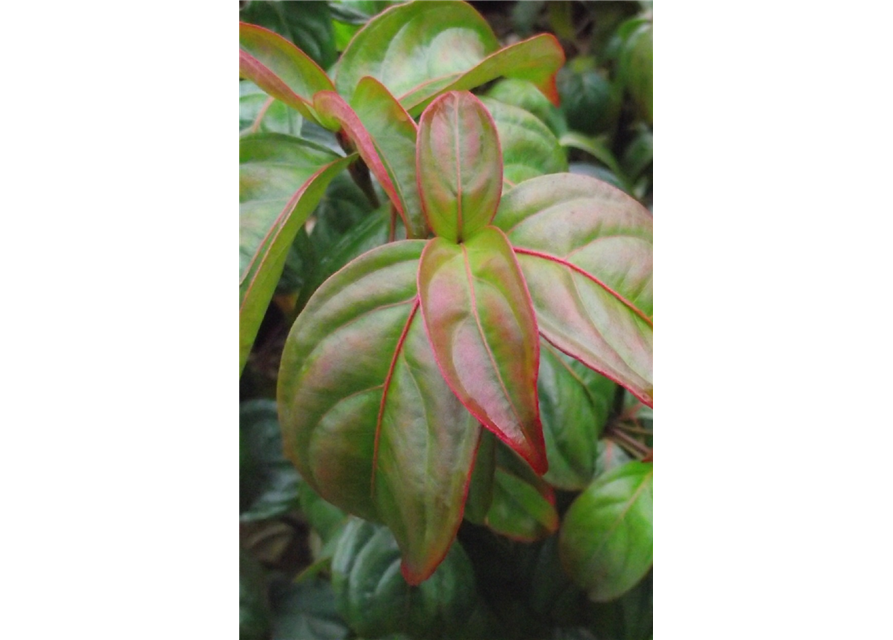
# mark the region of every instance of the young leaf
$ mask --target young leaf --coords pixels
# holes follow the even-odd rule
[[[609,415],[616,387],[614,383],[561,353],[544,340],[541,343],[538,383],[539,408],[543,425],[546,448],[550,465],[544,479],[554,486],[568,490],[582,490],[591,482],[596,472],[597,448],[598,437]]]
[[[496,126],[501,147],[504,169],[504,180],[512,186],[528,179],[544,174],[566,172],[568,168],[566,157],[557,140],[545,124],[532,114],[523,109],[483,97],[482,102],[492,116]]]
[[[240,48],[240,76],[252,81],[270,95],[296,109],[305,117],[318,122],[311,103],[314,95],[320,91],[333,90],[334,86],[323,70],[309,57],[282,36],[261,27],[240,22],[239,28]]]
[[[390,8],[374,18],[359,32],[344,51],[336,78],[337,91],[349,99],[362,76],[370,76],[379,79],[412,115],[416,115],[432,100],[442,93],[451,90],[471,89],[503,76],[532,80],[544,94],[556,103],[555,75],[565,60],[563,51],[553,36],[544,34],[499,50],[499,43],[486,21],[468,3],[449,1],[408,3]]]
[[[338,610],[356,633],[364,637],[377,638],[390,633],[407,632],[418,638],[443,637],[444,630],[458,628],[467,618],[476,600],[475,576],[470,562],[460,544],[453,544],[443,562],[430,579],[417,587],[408,585],[400,576],[398,570],[400,554],[393,536],[386,528],[352,518],[341,537],[332,562],[332,582]]]
[[[567,513],[562,525],[559,544],[563,567],[574,580],[588,591],[590,599],[599,602],[611,600],[631,589],[648,571],[653,562],[652,522],[653,464],[634,461],[626,464],[602,476],[574,501]]]
[[[457,245],[443,238],[429,240],[421,257],[418,275],[418,290],[426,329],[443,377],[468,410],[485,426],[522,457],[540,474],[547,469],[542,427],[538,413],[536,379],[539,357],[536,320],[524,282],[508,241],[497,228],[485,227],[465,243]]]
[[[323,121],[332,128],[342,128],[356,148],[391,200],[407,227],[410,238],[427,238],[428,230],[421,209],[416,180],[415,155],[417,128],[415,123],[409,115],[378,81],[372,78],[364,78],[359,84],[350,105],[335,92],[321,92],[314,98],[314,105]]]
[[[596,371],[621,384],[649,406],[653,406],[652,346],[653,342],[652,300],[652,218],[638,202],[616,189],[596,180],[574,174],[556,174],[530,179],[505,194],[493,223],[506,233],[515,250],[535,307],[540,333],[551,343]]]
[[[383,521],[391,528],[403,553],[403,576],[415,585],[430,576],[446,552],[459,525],[480,428],[442,379],[422,325],[415,278],[423,241],[401,241],[375,249],[346,266],[318,289],[294,324],[282,357],[278,395],[286,451],[305,479],[322,497],[342,509],[368,519]]]
[[[240,281],[240,372],[243,370],[258,330],[285,264],[292,243],[299,230],[322,196],[329,182],[354,159],[354,155],[332,161],[316,169],[277,213],[282,190],[286,184],[291,186],[302,183],[292,179],[307,166],[296,164],[277,166],[264,166],[264,162],[244,162],[240,170],[240,198],[243,202],[240,212],[240,254],[242,258]],[[294,150],[282,145],[273,145],[274,149],[260,145],[258,153],[294,153],[298,160],[303,149]],[[252,144],[251,140],[243,138],[240,153]]]
[[[497,209],[502,188],[502,157],[495,122],[478,99],[468,92],[451,92],[440,97],[425,110],[420,121],[417,154],[417,166],[419,191],[425,216],[434,233],[455,243],[471,237],[491,221]]]

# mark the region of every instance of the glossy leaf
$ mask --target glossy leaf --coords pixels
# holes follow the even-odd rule
[[[393,536],[386,528],[353,518],[342,536],[332,562],[333,585],[338,610],[357,634],[370,637],[402,632],[411,633],[413,637],[440,637],[464,623],[476,599],[475,580],[471,565],[460,544],[453,544],[443,562],[429,580],[416,587],[408,585],[400,575],[400,552]]]
[[[653,467],[651,463],[630,462],[600,477],[574,501],[564,518],[560,536],[560,552],[564,568],[574,580],[588,591],[590,599],[599,602],[611,600],[623,594],[637,584],[651,567],[653,559],[652,532],[652,503]]]
[[[273,97],[298,110],[304,117],[317,121],[312,105],[312,98],[319,91],[333,90],[334,86],[326,74],[312,59],[290,42],[281,36],[264,28],[240,22],[239,28],[240,46],[240,76],[252,81]]]
[[[320,92],[314,99],[315,106],[324,123],[331,128],[341,127],[355,145],[359,153],[393,203],[407,227],[410,238],[425,238],[428,234],[427,226],[422,215],[416,180],[415,159],[417,128],[414,121],[388,92],[386,88],[373,78],[364,78],[357,87],[350,105],[334,92]]]
[[[556,87],[556,74],[565,61],[563,50],[557,40],[550,34],[542,34],[506,47],[488,56],[473,68],[449,82],[442,80],[418,88],[400,99],[402,104],[413,114],[417,113],[441,93],[449,91],[470,90],[501,77],[521,79],[532,82],[553,105],[559,105],[559,97]]]
[[[532,114],[520,108],[505,104],[492,99],[482,98],[483,103],[492,116],[496,126],[501,147],[504,170],[503,179],[512,186],[533,177],[550,173],[566,172],[568,168],[565,152],[561,148],[558,141],[545,124]]]
[[[273,625],[272,640],[344,640],[349,637],[350,631],[336,611],[334,594],[330,584],[325,580],[315,579],[299,583],[291,582],[281,582],[273,585],[271,589],[271,603],[273,610]]]
[[[486,517],[486,523],[493,531],[518,541],[530,542],[544,538],[558,530],[559,520],[555,505],[554,493],[551,487],[534,473],[524,462],[514,458],[514,454],[504,447],[500,446],[497,452],[497,460],[494,479],[494,493],[492,503]]]
[[[442,373],[450,387],[466,407],[480,422],[520,455],[539,473],[546,472],[547,466],[542,429],[538,413],[536,383],[539,354],[536,319],[519,268],[505,236],[496,228],[486,227],[460,246],[442,238],[433,238],[426,246],[419,265],[418,288],[425,326]]]
[[[303,118],[298,112],[281,102],[270,97],[252,82],[245,80],[239,82],[240,96],[240,134],[247,134],[261,132],[282,133],[296,137],[300,135]]]
[[[283,178],[283,173],[295,173],[291,166],[292,171],[281,172],[273,168],[266,172],[247,169],[244,162],[240,171],[240,195],[243,205],[240,209],[240,252],[242,259],[240,282],[240,373],[244,367],[258,330],[283,269],[290,248],[299,230],[322,196],[329,182],[353,160],[354,155],[332,161],[320,167],[301,185],[298,189],[275,216],[270,215],[278,205],[264,200],[276,199],[277,188],[276,179]]]
[[[485,95],[491,99],[523,109],[531,113],[548,126],[554,135],[559,136],[567,130],[567,124],[561,111],[554,105],[529,81],[518,79],[506,78],[496,83]]]
[[[368,519],[383,521],[392,529],[404,554],[403,574],[414,585],[428,577],[446,553],[462,518],[462,508],[481,429],[444,382],[422,325],[416,286],[417,265],[424,243],[420,241],[401,241],[373,250],[343,268],[318,289],[294,324],[283,352],[278,394],[286,451],[305,479],[324,499],[345,510]]]
[[[453,242],[459,242],[470,237],[490,223],[496,212],[502,188],[502,156],[495,123],[481,101],[468,92],[451,92],[440,97],[425,110],[420,121],[417,154],[417,165],[419,190],[426,219],[434,233]]]
[[[467,496],[464,513],[465,519],[476,524],[484,524],[487,513],[493,501],[496,446],[497,444],[496,438],[490,431],[482,430],[481,436]]]
[[[596,472],[599,436],[609,416],[616,386],[614,383],[561,353],[544,340],[541,344],[538,383],[539,405],[550,469],[543,478],[554,486],[568,490],[582,490],[591,482]]]
[[[542,35],[498,51],[499,43],[486,21],[469,5],[463,2],[437,1],[409,3],[390,8],[377,16],[358,32],[343,54],[336,78],[336,86],[339,93],[349,99],[362,76],[370,76],[380,80],[411,114],[416,115],[432,100],[445,91],[471,89],[504,75],[529,79],[554,102],[558,95],[554,88],[554,77],[564,60],[563,52],[553,36]]]
[[[555,174],[531,179],[509,191],[502,200],[494,224],[506,233],[515,250],[535,307],[540,333],[552,344],[596,371],[621,384],[648,405],[653,406],[652,352],[653,338],[652,303],[652,218],[638,202],[616,189],[596,180],[573,174]]]
[[[277,414],[276,404],[273,400],[259,399],[240,404],[240,431],[248,460],[244,474],[240,472],[240,520],[245,521],[268,519],[288,512],[297,506],[300,477],[293,466],[283,455],[281,434]]]

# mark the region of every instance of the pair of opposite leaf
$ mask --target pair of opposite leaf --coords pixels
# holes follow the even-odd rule
[[[419,86],[397,101],[380,81],[363,76],[345,101],[325,75],[294,47],[244,24],[239,69],[265,90],[330,129],[342,129],[381,184],[412,239],[386,245],[359,257],[319,287],[294,325],[283,355],[279,386],[280,415],[287,452],[310,485],[336,506],[391,527],[403,554],[402,573],[414,585],[430,576],[446,553],[459,526],[483,424],[542,474],[548,466],[536,395],[540,337],[627,388],[651,406],[651,223],[649,214],[631,198],[597,180],[559,173],[523,182],[502,197],[502,157],[493,121],[484,106],[468,92],[446,92],[429,105],[417,126],[401,102],[408,97],[412,111],[431,99]],[[282,242],[284,224],[296,225],[292,210],[303,207],[301,221],[324,186],[349,158],[322,167],[293,197],[263,242]],[[269,282],[277,272],[258,259],[246,270],[247,300],[261,274]],[[404,10],[424,13],[460,3],[415,3]],[[485,66],[486,60],[461,77],[428,84],[448,88]],[[262,244],[258,255],[285,257]]]
[[[482,424],[542,474],[548,468],[537,394],[540,337],[623,385],[651,405],[650,216],[630,198],[596,180],[559,173],[526,181],[501,198],[503,165],[494,123],[484,106],[469,92],[450,92],[434,100],[420,118],[417,146],[418,197],[434,239],[397,241],[369,252],[343,268],[319,288],[293,326],[283,355],[279,386],[280,414],[288,451],[306,480],[328,500],[357,515],[389,525],[403,552],[403,575],[414,585],[428,577],[446,553],[460,523]]]

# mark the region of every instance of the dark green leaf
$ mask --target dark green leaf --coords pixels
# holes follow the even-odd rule
[[[422,115],[419,127],[417,157],[419,194],[428,224],[435,234],[455,243],[471,237],[490,223],[495,214],[502,189],[502,156],[496,126],[491,115],[478,99],[469,92],[451,92],[440,97],[429,106]]]
[[[602,602],[616,598],[635,586],[649,570],[653,561],[652,532],[652,502],[653,468],[651,463],[629,462],[621,467],[602,475],[574,501],[563,520],[560,537],[560,552],[564,568],[579,585],[585,588],[593,601]]]
[[[245,80],[240,82],[240,134],[263,132],[281,133],[296,136],[300,134],[303,118],[298,112],[281,102],[270,97],[252,82]]]
[[[616,385],[610,381],[563,354],[543,340],[541,344],[538,383],[539,404],[550,469],[543,478],[554,486],[568,490],[581,490],[590,483],[596,473],[597,441],[610,413]]]
[[[495,435],[484,429],[482,432],[467,496],[464,514],[465,519],[476,524],[484,524],[487,513],[493,501],[496,445]]]
[[[290,511],[297,506],[300,477],[293,466],[283,455],[282,440],[275,401],[262,399],[245,402],[240,405],[240,432],[245,449],[244,453],[248,459],[246,473],[240,474],[240,520],[245,521],[268,519]]]
[[[633,180],[637,179],[653,161],[653,136],[651,130],[642,125],[637,136],[627,147],[623,154],[623,164],[626,174]]]
[[[323,499],[306,483],[301,483],[299,490],[300,507],[310,525],[317,533],[324,544],[331,540],[346,523],[348,516],[345,512]]]
[[[349,630],[336,611],[334,594],[329,582],[318,579],[298,583],[276,583],[271,589],[271,599],[273,610],[273,629],[272,640],[345,640],[349,635]]]
[[[549,173],[567,172],[568,167],[565,154],[560,146],[559,142],[545,124],[528,111],[487,98],[481,100],[492,116],[496,126],[502,153],[504,180],[512,186],[530,178]]]
[[[539,356],[536,321],[524,283],[510,246],[503,233],[493,227],[485,227],[463,244],[457,245],[443,238],[434,238],[427,244],[419,265],[418,282],[423,318],[443,377],[468,410],[488,429],[527,460],[539,474],[548,469],[536,396],[536,379]]]
[[[622,92],[597,70],[594,58],[588,57],[577,57],[558,72],[557,81],[558,91],[561,97],[561,109],[566,115],[569,128],[587,135],[595,135],[606,132],[610,133],[616,128],[622,101]]]
[[[555,505],[554,491],[547,483],[537,476],[529,466],[503,445],[498,445],[493,498],[485,523],[494,531],[515,540],[529,542],[547,537],[558,529],[559,520]]]
[[[653,110],[653,24],[649,21],[638,26],[625,40],[619,54],[618,65],[618,76],[624,84],[638,106],[642,115],[648,124],[652,124]]]
[[[569,165],[569,172],[578,175],[587,176],[599,180],[624,191],[629,194],[627,185],[615,174],[605,167],[593,164],[578,162],[571,162]]]
[[[593,603],[589,605],[590,628],[599,640],[651,640],[653,630],[653,572],[650,573],[632,589],[617,599],[610,602],[600,603]]]
[[[386,528],[352,518],[339,543],[332,563],[333,583],[338,609],[356,633],[372,637],[393,633],[410,633],[413,637],[444,638],[465,622],[476,600],[475,580],[471,565],[460,544],[453,544],[444,560],[430,578],[417,587],[410,586],[400,575],[400,552],[393,536]]]
[[[268,633],[270,626],[270,613],[266,595],[266,586],[262,567],[246,550],[240,549],[239,563],[240,581],[240,610],[239,633],[240,640],[263,640],[268,637]]]
[[[404,240],[375,249],[349,264],[318,289],[294,324],[283,353],[278,394],[287,452],[307,482],[325,499],[350,513],[385,522],[393,531],[404,554],[403,572],[409,582],[417,583],[429,576],[446,552],[461,521],[464,499],[481,428],[449,389],[438,368],[422,324],[416,285],[417,264],[424,242]]]
[[[574,174],[554,174],[531,179],[515,187],[503,197],[494,224],[505,231],[514,248],[536,311],[539,330],[550,343],[607,377],[620,383],[649,406],[653,406],[652,355],[653,334],[652,307],[652,218],[636,200],[601,182]]]
[[[265,27],[287,38],[323,68],[328,68],[336,59],[332,21],[328,5],[324,2],[272,2],[252,0],[240,10],[240,17],[243,21]]]

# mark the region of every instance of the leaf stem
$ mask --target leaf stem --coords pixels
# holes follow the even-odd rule
[[[348,169],[350,176],[367,197],[374,209],[378,209],[381,205],[372,183],[369,170],[365,163],[361,158],[357,158],[357,160],[349,165]],[[356,150],[351,142],[342,129],[336,136],[342,149],[348,154],[352,153]]]
[[[621,431],[617,430],[612,430],[607,436],[625,449],[633,455],[640,459],[648,454],[650,450],[647,446]]]

